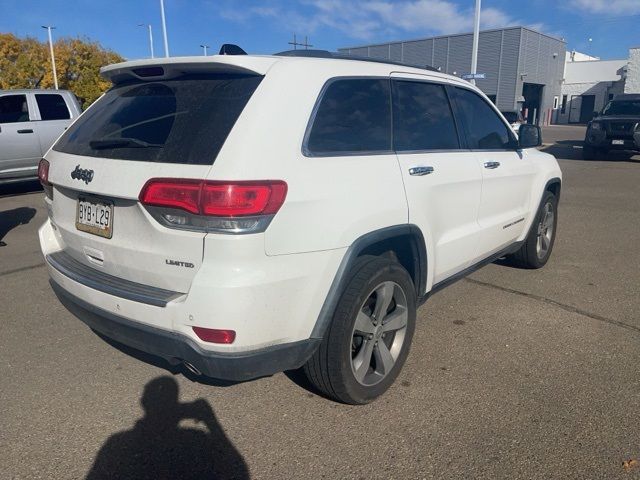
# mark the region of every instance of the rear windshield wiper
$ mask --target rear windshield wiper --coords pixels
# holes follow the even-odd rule
[[[99,139],[91,140],[88,145],[94,150],[118,148],[163,148],[163,145],[159,144],[153,144],[134,138],[110,138],[107,137]]]

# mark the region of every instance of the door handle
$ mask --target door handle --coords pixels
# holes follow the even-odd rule
[[[413,167],[409,168],[409,174],[413,176],[422,176],[430,174],[434,172],[434,168],[430,166],[419,166],[417,167]]]
[[[33,133],[33,130],[31,129],[20,129],[22,130],[17,130],[17,133],[20,134],[29,134]]]
[[[484,162],[484,167],[488,169],[494,169],[499,167],[500,166],[500,162],[494,161]]]

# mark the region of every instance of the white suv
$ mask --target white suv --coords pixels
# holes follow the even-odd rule
[[[54,289],[67,308],[98,333],[208,376],[233,380],[251,379],[302,366],[312,383],[327,396],[349,403],[367,403],[382,394],[395,380],[409,352],[418,308],[432,293],[478,267],[506,255],[524,267],[543,267],[552,251],[562,175],[555,158],[531,148],[540,144],[540,129],[524,125],[517,140],[504,118],[477,88],[453,76],[398,64],[324,57],[237,55],[132,61],[102,68],[113,87],[77,120],[46,155],[39,169],[50,217],[38,232]]]

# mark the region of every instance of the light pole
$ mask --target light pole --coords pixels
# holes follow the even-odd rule
[[[167,34],[165,15],[164,6],[164,0],[160,0],[161,17],[162,21],[162,25],[164,44],[165,57],[169,57],[169,50]]]
[[[475,14],[474,21],[474,29],[472,51],[471,74],[474,75],[477,73],[477,60],[478,52],[479,36],[480,20],[481,0],[476,0]],[[471,83],[475,85],[475,78],[471,79]]]
[[[152,28],[151,24],[145,24],[142,23],[137,25],[141,27],[147,27],[148,29],[149,43],[150,48],[151,58],[154,58],[154,52],[153,39]]]
[[[54,84],[56,91],[58,88],[57,74],[56,69],[54,52],[52,40],[52,35],[51,30],[57,28],[54,26],[41,26],[48,30],[48,38],[50,50],[52,69]]]
[[[201,44],[200,47],[203,48],[203,55],[206,56],[207,56],[207,48],[209,48],[209,46],[204,44]]]

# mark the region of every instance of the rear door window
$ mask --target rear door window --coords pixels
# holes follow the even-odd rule
[[[0,123],[11,123],[26,122],[30,120],[27,99],[26,95],[22,94],[16,95],[8,95],[0,96]]]
[[[476,93],[468,89],[456,87],[452,89],[457,107],[457,113],[465,127],[467,144],[467,148],[482,150],[508,149],[512,147],[514,139],[510,129],[486,100]]]
[[[58,94],[35,94],[36,101],[40,112],[41,120],[62,120],[71,118],[68,108],[62,96]]]
[[[458,149],[460,146],[457,132],[452,112],[444,86],[423,82],[403,81],[393,81],[393,130],[394,150],[399,151],[415,151],[441,149]]]
[[[195,164],[212,164],[239,116],[261,81],[263,77],[252,75],[212,75],[187,75],[174,79],[151,82],[133,82],[113,87],[73,124],[55,145],[54,150],[66,153],[111,159],[168,163]]]
[[[357,79],[341,79],[332,81],[326,88],[318,106],[306,143],[306,150],[313,155],[334,155],[391,152],[391,104],[389,79],[359,78]]]

